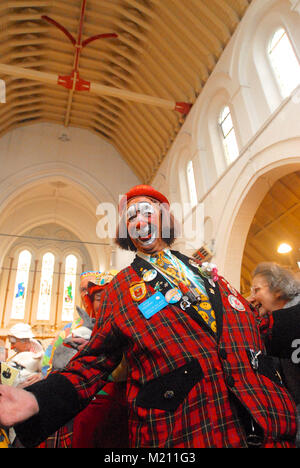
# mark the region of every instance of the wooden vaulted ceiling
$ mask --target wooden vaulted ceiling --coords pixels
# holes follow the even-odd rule
[[[7,91],[6,104],[0,104],[0,136],[17,126],[44,121],[89,129],[113,144],[141,181],[146,183],[151,181],[184,121],[189,108],[184,103],[192,105],[201,91],[232,35],[252,0],[4,0],[0,6],[0,78],[5,79]],[[70,77],[75,69],[70,89],[63,86],[68,78],[60,78],[60,85],[56,84],[59,77]],[[113,34],[118,36],[96,38],[100,34]],[[80,83],[85,90],[77,90]]]
[[[257,211],[251,224],[245,246],[242,263],[241,280],[241,291],[245,296],[249,295],[250,291],[252,273],[258,263],[268,261],[275,262],[288,268],[299,275],[300,273],[297,263],[300,259],[300,171],[297,171],[281,178],[272,186],[267,194],[262,201]],[[289,244],[292,248],[292,252],[285,254],[281,254],[277,253],[278,246],[283,242]]]

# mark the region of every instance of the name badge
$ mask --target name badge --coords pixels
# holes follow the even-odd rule
[[[145,301],[139,304],[138,307],[146,319],[150,318],[158,312],[168,305],[168,304],[165,298],[161,292],[157,292],[152,296]]]

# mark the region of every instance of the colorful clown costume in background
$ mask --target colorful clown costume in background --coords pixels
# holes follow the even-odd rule
[[[81,317],[77,317],[71,322],[65,325],[55,337],[51,343],[45,351],[42,362],[42,372],[43,378],[47,377],[52,369],[52,362],[54,353],[57,347],[61,346],[63,342],[66,338],[72,334],[73,330],[83,326],[83,321]],[[98,285],[103,286],[109,282],[117,274],[117,270],[111,270],[107,272],[93,271],[89,271],[83,272],[80,276],[81,284],[86,279]],[[92,317],[94,314],[92,304],[86,287],[81,292],[81,296],[84,308],[88,314]]]
[[[126,362],[122,362],[108,379],[108,383],[98,393],[87,408],[86,408],[45,441],[39,445],[39,448],[119,448],[128,446],[127,415],[127,406],[125,397],[127,372]],[[76,319],[72,324],[67,324],[50,346],[47,358],[51,357],[51,361],[45,361],[47,374],[54,372],[65,366],[64,358],[58,366],[57,352],[63,357],[64,353],[63,349],[67,344],[85,324],[80,319]],[[82,275],[84,281],[81,281],[80,288],[87,300],[86,304],[90,303],[93,308],[93,316],[97,311],[96,296],[103,291],[105,287],[118,272],[112,270],[104,273],[96,272],[87,272]],[[83,311],[77,308],[78,314],[83,317]]]
[[[46,349],[43,357],[42,364],[42,374],[44,379],[51,371],[53,356],[56,349],[63,344],[63,342],[72,332],[76,328],[82,326],[83,320],[79,317],[72,322],[68,323],[56,336],[50,345]]]

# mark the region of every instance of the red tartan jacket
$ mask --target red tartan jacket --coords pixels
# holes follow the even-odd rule
[[[86,405],[100,388],[125,354],[128,368],[127,396],[129,408],[129,429],[131,447],[195,448],[200,447],[246,447],[245,429],[235,402],[239,402],[246,413],[251,415],[263,432],[263,447],[292,447],[296,431],[295,406],[289,394],[282,384],[276,370],[270,364],[269,357],[265,355],[264,344],[254,315],[245,299],[236,292],[224,278],[220,278],[214,289],[205,279],[207,292],[216,314],[217,326],[217,337],[211,332],[193,308],[182,310],[178,304],[167,306],[147,320],[137,307],[140,302],[132,298],[129,287],[136,282],[141,282],[142,272],[152,267],[137,256],[132,265],[120,272],[107,287],[103,296],[99,317],[88,346],[72,360],[64,371],[50,375],[46,381],[40,382],[28,388],[39,400],[40,414],[16,428],[17,435],[26,446],[34,445],[38,437],[42,437]],[[146,295],[142,301],[152,296],[160,286],[164,295],[169,287],[160,274],[152,281],[145,283]],[[192,269],[188,258],[178,253],[173,252]],[[253,362],[253,356],[260,351],[259,357]]]

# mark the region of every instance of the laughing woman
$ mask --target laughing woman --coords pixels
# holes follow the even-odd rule
[[[272,323],[272,341],[270,351],[273,355],[290,358],[295,350],[298,340],[300,344],[300,281],[288,270],[274,263],[269,262],[259,263],[253,274],[251,293],[251,301],[257,308],[261,316],[268,314]]]
[[[251,301],[256,307],[259,312],[260,316],[265,316],[269,321],[270,330],[272,330],[272,339],[267,344],[269,355],[280,356],[282,376],[285,383],[296,403],[298,411],[298,418],[300,424],[300,281],[288,270],[274,263],[265,262],[259,264],[254,271],[253,275],[251,293],[252,291]],[[300,447],[300,434],[298,430],[297,442],[297,446]]]

